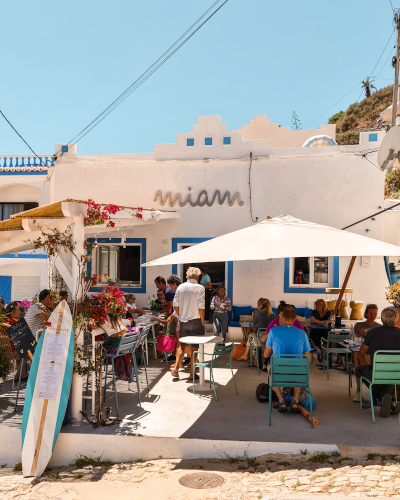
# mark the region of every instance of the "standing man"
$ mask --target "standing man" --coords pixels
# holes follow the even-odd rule
[[[177,288],[173,302],[174,309],[179,318],[179,337],[194,336],[204,336],[205,292],[204,287],[198,283],[199,277],[201,273],[200,269],[193,267],[189,267],[186,274],[187,282],[183,283]],[[191,361],[191,377],[193,377],[193,361],[192,356],[194,351],[198,349],[199,344],[185,345],[182,348],[182,344],[178,349],[176,357],[175,371],[171,371],[174,378],[179,378],[178,367],[185,353],[187,354]],[[199,378],[196,374],[193,378],[197,379]]]

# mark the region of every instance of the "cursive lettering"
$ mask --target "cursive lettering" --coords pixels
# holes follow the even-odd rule
[[[176,194],[173,198],[170,192],[166,193],[164,198],[161,191],[157,191],[155,195],[154,202],[159,201],[162,207],[168,202],[170,207],[174,207],[177,202],[180,207],[184,207],[188,204],[192,207],[203,207],[205,206],[212,207],[217,199],[219,205],[223,205],[227,199],[229,207],[232,207],[237,200],[238,206],[243,206],[244,202],[241,200],[240,193],[235,193],[232,198],[229,191],[226,191],[222,197],[220,190],[216,190],[211,200],[209,200],[207,191],[202,189],[196,201],[192,201],[190,192],[183,202],[180,194]]]

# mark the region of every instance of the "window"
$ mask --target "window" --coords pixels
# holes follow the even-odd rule
[[[192,138],[188,138],[187,141],[187,146],[194,146],[194,139]]]
[[[63,145],[61,148],[61,152],[64,153],[68,153],[69,147],[68,149],[68,145]]]
[[[333,265],[332,258],[326,257],[299,257],[295,258],[292,258],[290,264],[290,285],[298,287],[307,287],[311,286],[324,288],[330,285],[332,280],[332,267]]]
[[[1,221],[10,219],[11,215],[15,214],[38,207],[38,203],[28,202],[26,203],[0,203],[0,219]]]
[[[374,142],[378,141],[378,134],[376,133],[370,133],[369,136],[369,142]]]
[[[205,138],[205,145],[210,146],[212,145],[212,138]]]
[[[223,140],[223,144],[226,145],[230,145],[231,143],[231,137],[224,137]]]
[[[99,245],[97,251],[97,274],[106,274],[115,279],[118,278],[122,283],[141,284],[141,245],[126,245],[126,247],[110,245]]]

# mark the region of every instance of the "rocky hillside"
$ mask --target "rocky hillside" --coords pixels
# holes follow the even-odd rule
[[[360,102],[350,105],[347,111],[338,113],[331,118],[329,123],[336,123],[336,140],[338,144],[343,145],[359,144],[359,135],[360,131],[379,130],[386,127],[389,122],[382,122],[380,115],[386,108],[392,104],[393,86],[389,86],[381,89],[375,92],[368,98],[366,98]]]

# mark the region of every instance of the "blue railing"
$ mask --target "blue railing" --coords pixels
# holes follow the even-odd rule
[[[54,166],[54,156],[46,157],[38,157],[40,158],[34,157],[24,156],[18,157],[12,156],[14,157],[0,157],[0,168],[8,168],[12,167],[16,168],[21,167],[28,167],[32,168],[37,167]]]

